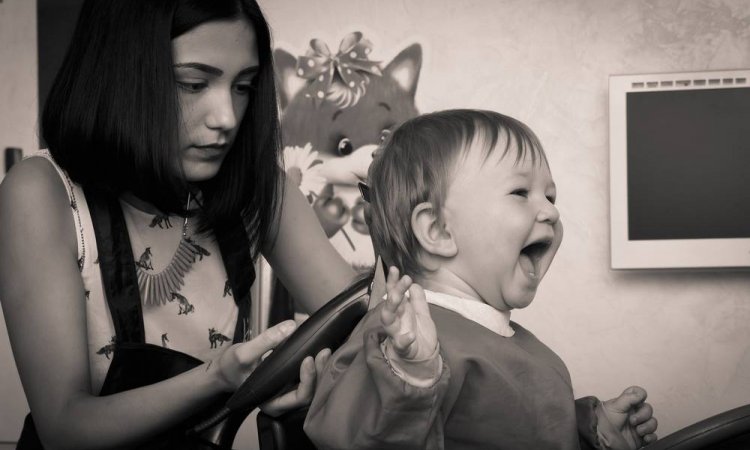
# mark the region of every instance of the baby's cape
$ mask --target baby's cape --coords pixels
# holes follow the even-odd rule
[[[532,449],[580,450],[579,429],[585,445],[594,440],[595,424],[589,399],[582,401],[584,417],[578,419],[568,370],[561,359],[531,333],[516,323],[511,324],[516,331],[512,338],[505,338],[453,312],[431,304],[430,310],[438,331],[444,367],[440,380],[431,388],[417,388],[406,383],[392,372],[379,347],[379,343],[385,337],[379,323],[379,307],[370,312],[355,330],[346,344],[335,353],[319,383],[305,423],[305,431],[318,448]]]

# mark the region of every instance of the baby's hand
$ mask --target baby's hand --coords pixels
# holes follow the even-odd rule
[[[417,284],[413,283],[408,274],[400,278],[398,268],[390,267],[386,283],[387,298],[384,306],[381,310],[381,321],[394,350],[399,357],[405,360],[418,361],[423,360],[433,355],[437,346],[437,338],[435,326],[430,314],[423,289]],[[409,298],[405,295],[408,290]]]
[[[608,422],[618,435],[609,437],[600,435],[606,448],[614,448],[626,450],[633,450],[655,441],[657,437],[655,433],[658,425],[657,420],[653,416],[652,406],[645,402],[647,395],[646,391],[637,385],[627,388],[619,397],[602,402],[602,413],[605,417],[599,416],[600,428]]]

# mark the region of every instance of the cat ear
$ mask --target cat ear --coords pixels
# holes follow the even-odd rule
[[[403,89],[414,99],[422,63],[422,49],[420,44],[415,43],[401,51],[387,66],[384,70],[384,76],[389,76],[395,80],[399,86]]]
[[[274,67],[278,90],[280,105],[283,111],[296,94],[305,84],[306,80],[300,77],[296,73],[296,69],[297,59],[290,53],[282,49],[278,48],[273,51]]]

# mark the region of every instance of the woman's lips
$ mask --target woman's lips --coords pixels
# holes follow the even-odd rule
[[[226,151],[228,145],[224,144],[222,145],[217,144],[213,145],[198,145],[192,146],[202,158],[209,159],[214,159],[222,157]]]

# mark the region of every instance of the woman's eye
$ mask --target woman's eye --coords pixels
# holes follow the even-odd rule
[[[390,135],[391,134],[391,130],[389,129],[383,129],[380,134],[379,143],[383,143]]]
[[[529,197],[528,196],[529,191],[526,189],[517,189],[513,191],[512,190],[511,195],[513,195],[520,196],[525,198]]]
[[[337,150],[339,154],[339,155],[344,156],[351,154],[353,150],[353,146],[349,138],[342,138],[339,142],[337,146]]]
[[[182,89],[188,92],[195,93],[200,91],[206,87],[206,82],[178,82],[178,86]]]
[[[243,95],[249,95],[254,89],[252,83],[242,83],[240,84],[236,84],[235,87],[235,91],[240,94]]]

